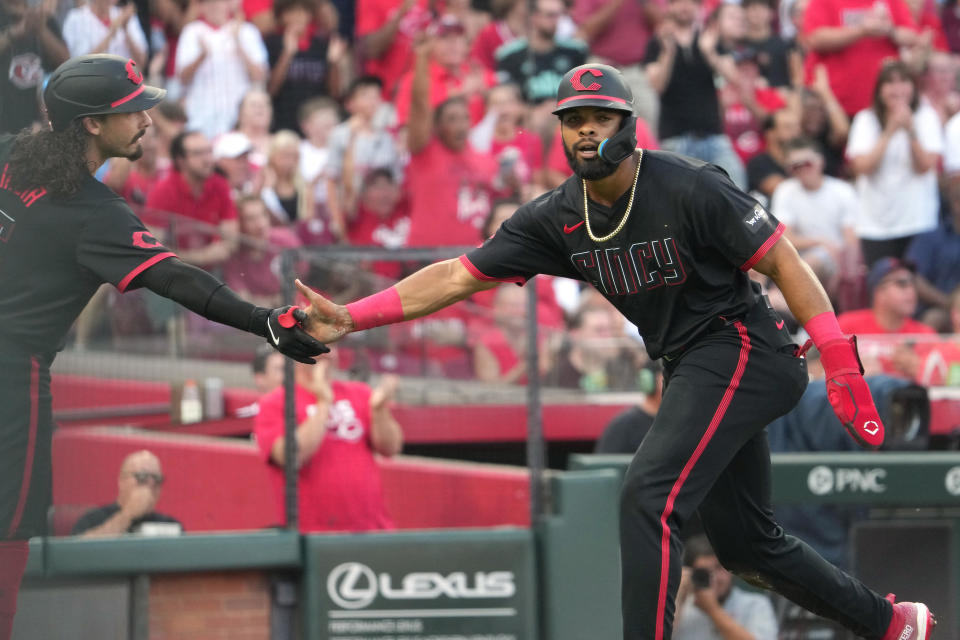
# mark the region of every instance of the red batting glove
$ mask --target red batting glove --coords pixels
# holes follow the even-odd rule
[[[884,428],[874,403],[872,396],[863,376],[863,368],[857,352],[856,336],[846,339],[834,339],[818,346],[826,377],[828,399],[836,415],[852,437],[863,447],[873,449],[880,447],[884,440]]]
[[[836,317],[832,311],[825,311],[805,322],[804,327],[821,354],[821,362],[825,372],[828,400],[836,415],[850,434],[862,446],[876,450],[884,441],[884,428],[863,375],[864,371],[857,352],[856,337],[845,338],[841,331]],[[800,352],[806,351],[808,344]]]

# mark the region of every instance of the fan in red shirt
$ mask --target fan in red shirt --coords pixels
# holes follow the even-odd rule
[[[496,72],[496,63],[495,52],[500,46],[523,36],[526,32],[526,27],[529,14],[528,5],[528,0],[512,0],[503,4],[493,3],[492,10],[494,19],[479,31],[473,41],[470,54],[471,59],[490,71]]]
[[[359,206],[354,217],[348,220],[348,239],[351,245],[382,247],[388,249],[394,249],[406,246],[410,230],[410,221],[407,204],[399,187],[394,180],[393,172],[387,168],[372,169],[365,177],[361,189]],[[400,279],[403,266],[398,262],[378,261],[371,264],[358,267],[393,280]]]
[[[122,197],[136,210],[144,205],[150,192],[156,184],[166,176],[169,171],[169,166],[160,166],[158,148],[160,143],[155,129],[150,126],[141,139],[143,154],[136,163],[123,158],[112,158],[104,182]]]
[[[468,144],[470,119],[466,102],[462,97],[450,98],[432,111],[428,99],[430,78],[428,73],[430,38],[424,38],[418,47],[406,144],[412,157],[407,170],[411,209],[410,246],[472,246],[476,244],[479,231],[489,212],[492,200],[497,195],[493,183],[499,169],[493,156],[475,151]]]
[[[272,227],[270,214],[262,200],[256,196],[244,196],[237,203],[240,236],[237,248],[222,266],[223,279],[229,286],[257,304],[282,303],[280,275],[280,255],[284,249],[295,248],[301,245],[296,235],[287,227]]]
[[[899,58],[899,47],[915,45],[919,40],[914,21],[906,4],[901,0],[811,0],[804,14],[803,35],[811,52],[806,61],[807,77],[811,77],[816,64],[821,63],[826,67],[832,90],[848,115],[852,116],[870,105],[872,92],[882,63],[886,58]]]
[[[865,362],[875,358],[884,373],[913,377],[913,373],[904,369],[900,362],[908,359],[910,355],[903,350],[913,351],[913,347],[907,342],[907,335],[936,335],[935,331],[929,326],[911,319],[917,308],[917,294],[914,268],[912,264],[892,257],[887,257],[875,262],[868,275],[867,282],[872,300],[872,308],[843,313],[838,318],[840,328],[846,334],[857,334],[859,342],[861,355]]]
[[[527,378],[526,347],[527,343],[526,326],[526,304],[527,292],[512,283],[508,283],[491,290],[495,294],[492,312],[492,324],[485,330],[476,334],[472,341],[474,370],[478,381],[512,384],[526,384]],[[539,353],[540,374],[544,374],[550,369],[549,350],[546,346],[547,336],[541,332],[539,341],[543,343]],[[538,282],[538,290],[546,283]]]
[[[388,409],[398,384],[393,376],[386,376],[374,391],[365,383],[334,380],[336,350],[317,359],[316,366],[295,366],[295,398],[298,481],[298,506],[300,532],[381,530],[395,528],[385,506],[379,469],[373,453],[391,457],[401,451],[403,437],[401,428]],[[276,492],[279,519],[285,523],[284,498],[285,475],[284,418],[285,389],[281,387],[262,397],[255,425],[255,436],[262,457],[267,462]]]
[[[487,96],[487,112],[482,122],[471,130],[469,140],[471,147],[478,151],[489,152],[498,159],[498,176],[497,189],[522,198],[527,199],[541,192],[543,179],[543,140],[537,135],[523,128],[526,111],[520,87],[512,82],[492,87]]]
[[[475,124],[481,120],[485,111],[484,92],[495,84],[496,77],[493,71],[475,65],[468,59],[469,45],[464,25],[452,13],[441,17],[429,30],[433,34],[429,68],[430,81],[429,92],[429,104],[434,108],[453,96],[464,96],[469,108],[471,122]],[[414,70],[410,69],[402,77],[397,86],[395,102],[397,110],[398,125],[405,125],[409,117]]]
[[[906,0],[912,16],[919,32],[924,39],[928,39],[930,45],[934,51],[949,52],[949,46],[944,28],[938,10],[938,4],[932,0]]]
[[[769,87],[766,80],[762,75],[758,63],[759,52],[750,46],[733,52],[740,82],[736,84],[727,83],[720,90],[720,99],[724,122],[724,129],[741,160],[746,164],[752,157],[765,150],[762,123],[772,113],[787,106],[787,102],[777,89]]]
[[[356,12],[357,21],[356,30],[359,51],[365,62],[364,72],[378,77],[384,82],[384,97],[389,100],[393,97],[397,82],[413,62],[413,40],[426,29],[433,18],[430,8],[435,4],[432,0],[358,0]]]
[[[172,222],[177,226],[176,241],[179,257],[184,261],[203,266],[218,265],[228,258],[234,248],[237,231],[237,215],[227,180],[214,172],[213,146],[202,132],[190,131],[177,135],[171,144],[171,157],[174,164],[173,170],[151,190],[146,202],[147,219],[169,226]],[[191,220],[175,219],[168,217],[171,213]],[[204,223],[201,225],[191,225],[190,220]]]

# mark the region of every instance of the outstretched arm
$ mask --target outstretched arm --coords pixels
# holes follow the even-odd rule
[[[228,287],[206,271],[185,263],[175,257],[169,257],[152,265],[136,276],[132,283],[134,287],[144,286],[162,297],[169,298],[190,310],[210,320],[264,337],[276,349],[285,355],[304,363],[313,364],[315,356],[328,351],[326,347],[306,334],[300,324],[306,320],[306,314],[301,310],[289,307],[269,309],[256,306],[240,298]]]
[[[334,342],[351,332],[422,317],[462,300],[474,293],[495,287],[500,282],[481,280],[473,276],[458,259],[451,259],[430,265],[407,277],[388,289],[348,305],[338,305],[325,298],[297,280],[296,285],[310,303],[306,325],[307,332],[322,343]]]

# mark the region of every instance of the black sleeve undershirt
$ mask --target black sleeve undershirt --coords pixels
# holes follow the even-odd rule
[[[163,297],[168,298],[190,310],[210,320],[266,338],[266,320],[270,310],[255,305],[242,299],[221,281],[204,270],[172,257],[160,261],[146,269],[133,280],[132,287],[144,287]]]

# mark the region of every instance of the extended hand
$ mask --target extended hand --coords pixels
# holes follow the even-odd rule
[[[306,332],[302,327],[307,318],[306,312],[296,307],[287,306],[272,309],[267,318],[267,327],[266,338],[271,345],[283,354],[305,364],[315,364],[314,357],[329,351],[327,347]]]
[[[353,330],[353,321],[345,306],[335,304],[314,291],[305,285],[298,279],[295,283],[299,291],[310,302],[310,306],[305,310],[306,317],[303,323],[304,330],[311,336],[324,343],[330,343],[335,342]]]

